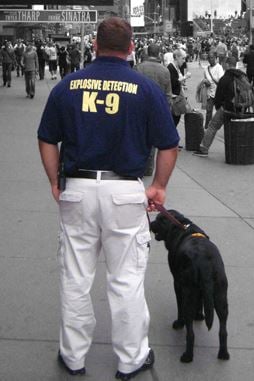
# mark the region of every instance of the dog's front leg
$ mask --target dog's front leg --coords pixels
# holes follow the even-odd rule
[[[193,321],[186,321],[186,332],[187,330],[186,337],[186,350],[180,358],[181,362],[188,363],[192,361],[193,359],[193,353],[194,341],[195,337],[194,336],[193,325]]]
[[[174,280],[174,286],[176,298],[177,304],[177,311],[178,315],[177,320],[174,321],[172,327],[175,329],[182,329],[184,326],[183,310],[182,305],[182,296],[181,287],[180,283]]]

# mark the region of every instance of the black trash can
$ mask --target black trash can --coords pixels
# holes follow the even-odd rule
[[[203,123],[204,118],[202,113],[194,110],[184,115],[185,131],[185,149],[188,151],[194,151],[198,150],[204,134]]]
[[[225,111],[224,118],[224,133],[225,155],[225,159],[226,163],[231,164],[242,164],[240,165],[254,164],[254,113],[238,114],[233,114],[235,113]]]

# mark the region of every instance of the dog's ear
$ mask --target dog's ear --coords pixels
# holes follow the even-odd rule
[[[176,210],[170,209],[172,210],[168,210],[180,223],[185,224],[190,224],[193,222],[188,219],[182,214]]]

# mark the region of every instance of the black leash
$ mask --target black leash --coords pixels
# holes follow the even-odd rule
[[[190,226],[189,224],[185,225],[183,224],[174,217],[170,212],[166,210],[164,206],[153,201],[151,201],[152,205],[153,203],[154,205],[158,211],[162,214],[173,223],[183,230],[185,230]]]

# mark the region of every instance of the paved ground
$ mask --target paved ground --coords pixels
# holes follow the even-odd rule
[[[0,170],[1,176],[0,191],[0,295],[1,300],[0,325],[0,381],[60,381],[72,379],[57,364],[59,308],[57,263],[56,259],[57,237],[57,208],[50,195],[49,186],[41,165],[37,147],[36,132],[42,110],[50,90],[55,83],[49,79],[36,82],[36,97],[32,100],[26,98],[23,79],[15,77],[11,89],[0,87]],[[199,158],[184,150],[180,153],[176,169],[168,187],[167,207],[178,209],[206,230],[210,237],[219,247],[223,256],[229,281],[229,319],[228,323],[230,360],[225,362],[217,360],[218,342],[218,323],[216,318],[212,329],[209,333],[203,324],[195,324],[196,342],[194,363],[184,365],[178,361],[184,349],[185,333],[172,330],[170,326],[176,315],[176,306],[171,276],[168,269],[164,245],[153,240],[146,280],[146,293],[151,315],[150,342],[155,351],[156,359],[154,370],[140,375],[135,379],[146,381],[166,381],[170,380],[189,381],[252,381],[254,376],[254,314],[253,301],[254,279],[254,205],[253,201],[254,187],[253,177],[254,166],[237,166],[225,164],[223,132],[221,130],[212,147],[208,159]],[[116,368],[116,359],[111,348],[109,311],[105,291],[105,265],[101,257],[93,290],[94,303],[97,320],[94,342],[86,361],[87,375],[83,378],[92,381],[113,381]],[[190,100],[195,108],[193,92],[203,72],[194,62],[189,68],[193,75],[188,84]],[[181,123],[179,129],[184,144],[184,129]]]

